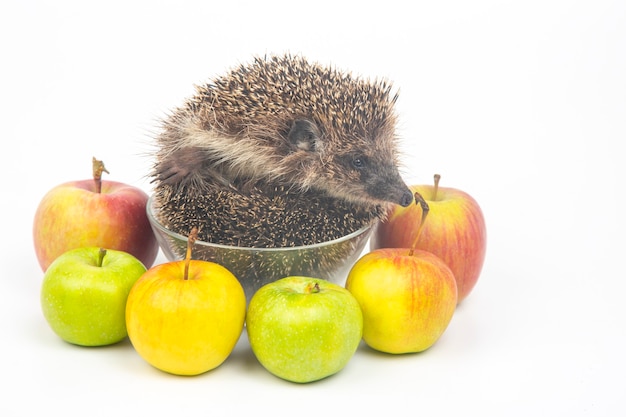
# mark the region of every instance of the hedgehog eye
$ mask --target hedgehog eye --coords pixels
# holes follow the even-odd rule
[[[366,165],[364,157],[356,156],[352,158],[352,166],[357,169],[363,169],[365,166]]]

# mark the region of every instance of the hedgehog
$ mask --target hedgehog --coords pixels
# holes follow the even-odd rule
[[[156,156],[151,175],[155,190],[154,201],[160,222],[169,229],[185,236],[196,225],[199,240],[223,245],[258,248],[293,247],[334,240],[384,219],[392,205],[408,206],[415,199],[399,173],[395,104],[398,96],[388,81],[358,77],[341,70],[287,54],[257,57],[202,85],[197,85],[195,94],[166,116],[156,137]]]

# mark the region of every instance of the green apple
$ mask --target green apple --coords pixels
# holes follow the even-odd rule
[[[207,372],[221,365],[231,353],[243,331],[246,311],[246,297],[242,286],[235,276],[226,268],[216,263],[191,259],[191,247],[198,236],[195,227],[189,240],[186,259],[153,266],[135,283],[130,292],[126,307],[126,319],[129,338],[134,348],[145,361],[156,368],[172,374],[192,376]]]
[[[338,372],[344,368],[356,351],[362,338],[363,318],[359,305],[355,298],[343,287],[322,279],[299,276],[289,276],[263,286],[253,295],[249,303],[246,321],[246,327],[250,345],[257,359],[266,370],[280,378],[297,383],[306,383],[322,379]]]
[[[45,272],[41,288],[40,298],[43,314],[51,328],[58,336],[69,343],[85,346],[102,346],[117,343],[126,337],[125,310],[127,297],[132,286],[146,270],[145,266],[134,256],[126,252],[95,247],[86,247],[69,250],[55,259]]]
[[[359,302],[364,316],[363,339],[369,347],[382,352],[396,354],[421,352],[431,347],[442,335],[453,317],[457,302],[457,290],[455,278],[449,267],[437,256],[427,251],[396,248],[388,248],[371,251],[363,256],[354,264],[347,277],[345,286]]]
[[[46,193],[41,200],[34,215],[33,228],[33,242],[37,258],[43,271],[61,254],[71,249],[82,247],[100,247],[128,252],[137,258],[148,268],[153,264],[158,253],[159,246],[148,219],[146,209],[148,195],[141,189],[121,182],[101,180],[102,171],[106,172],[103,162],[92,158],[93,178],[68,182],[55,186]]]

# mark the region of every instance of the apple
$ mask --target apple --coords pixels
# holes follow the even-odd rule
[[[439,187],[440,176],[436,174],[434,185],[413,185],[409,188],[423,197],[429,206],[429,214],[418,239],[414,246],[420,221],[421,211],[417,204],[406,207],[395,206],[385,220],[378,223],[373,232],[370,242],[370,249],[413,247],[431,252],[441,258],[451,268],[457,282],[459,303],[467,297],[477,283],[485,260],[487,239],[485,219],[481,208],[475,199],[467,193],[456,188]]]
[[[373,250],[362,256],[352,267],[346,279],[345,287],[358,301],[363,314],[363,340],[370,347],[378,351],[393,354],[399,354],[421,352],[431,347],[441,336],[450,323],[456,309],[458,295],[455,277],[445,262],[431,252],[411,248],[385,248]],[[417,229],[418,236],[429,210],[427,203],[416,193],[416,200],[422,207],[422,217]]]
[[[127,336],[125,313],[127,297],[132,286],[146,270],[145,266],[135,257],[125,252],[95,247],[72,249],[62,254],[54,260],[44,274],[40,295],[41,307],[45,318],[51,328],[61,339],[73,344],[85,346],[102,346],[117,343]]]
[[[187,254],[184,260],[169,262],[152,267],[136,282],[129,293],[126,309],[126,320],[130,342],[143,359],[156,368],[175,375],[197,375],[211,370],[222,364],[231,353],[242,333],[246,314],[246,298],[243,288],[235,276],[226,268],[216,263],[191,259],[191,248],[197,238],[197,227],[189,235]]]
[[[421,352],[432,346],[444,332],[452,318],[457,304],[457,288],[453,273],[442,260],[430,252],[405,248],[384,248],[371,251],[364,255],[354,264],[347,277],[345,286],[359,302],[363,315],[363,340],[370,347],[378,351],[395,354]]]
[[[344,368],[356,351],[362,338],[363,318],[358,302],[344,287],[322,279],[302,276],[288,276],[267,284],[258,289],[249,302],[246,320],[246,328],[251,349],[262,366],[275,376],[295,383],[307,383],[319,380],[335,374]]]
[[[68,250],[81,247],[101,247],[130,253],[137,258],[148,268],[154,263],[159,249],[158,243],[149,223],[146,211],[148,195],[139,188],[115,181],[102,181],[101,176],[102,172],[107,172],[102,162],[93,158],[93,179],[72,181],[55,186],[46,193],[38,205],[33,221],[33,238],[36,255],[41,268],[44,272],[56,258]]]

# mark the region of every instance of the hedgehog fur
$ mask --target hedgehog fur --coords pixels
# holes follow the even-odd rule
[[[395,102],[397,98],[388,82],[361,78],[334,68],[313,63],[299,56],[283,55],[256,58],[250,63],[236,67],[226,74],[196,88],[196,93],[166,117],[156,138],[157,150],[152,175],[155,188],[154,197],[160,220],[167,228],[184,235],[197,225],[200,240],[226,245],[263,248],[307,245],[336,239],[372,224],[384,217],[392,204],[409,205],[414,197],[398,173]]]

